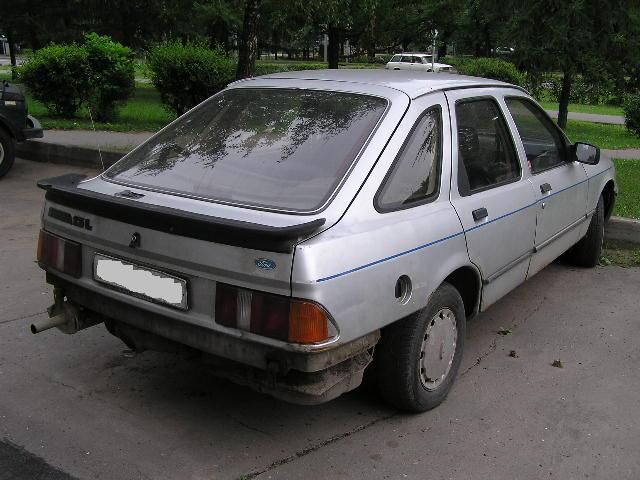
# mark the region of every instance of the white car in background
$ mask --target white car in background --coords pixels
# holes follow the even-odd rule
[[[454,67],[450,65],[442,63],[434,62],[432,55],[420,53],[403,53],[394,55],[386,65],[385,68],[389,70],[409,70],[418,71],[455,73]]]

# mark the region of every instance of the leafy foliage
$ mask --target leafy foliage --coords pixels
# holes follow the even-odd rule
[[[325,68],[325,65],[320,63],[291,62],[285,63],[275,63],[261,62],[256,65],[256,76],[274,73],[285,72],[290,71],[313,70],[321,69]]]
[[[174,41],[161,43],[152,48],[148,60],[152,81],[160,93],[162,101],[173,111],[179,115],[226,87],[227,84],[234,80],[235,72],[235,62],[226,56],[223,51],[217,48],[212,49],[201,43],[183,42]]]
[[[493,79],[521,86],[525,84],[525,77],[516,67],[513,63],[504,60],[493,58],[473,58],[455,62],[458,65],[455,65],[459,72],[466,75]]]
[[[91,93],[89,97],[88,102],[96,114],[97,119],[101,121],[111,121],[117,117],[116,107],[118,103],[127,100],[132,94],[134,90],[134,62],[132,50],[112,40],[107,36],[100,36],[94,32],[86,36],[84,47],[87,53],[87,58],[90,74]]]
[[[52,45],[36,51],[18,71],[20,80],[25,84],[33,96],[45,105],[50,112],[65,118],[73,118],[83,103],[88,104],[95,113],[98,120],[109,121],[116,119],[116,104],[129,98],[133,92],[134,82],[134,69],[133,56],[130,49],[112,41],[109,37],[93,33],[86,36],[85,44]]]
[[[636,135],[640,137],[640,95],[629,95],[625,100],[624,104],[625,122],[626,128]]]
[[[49,111],[66,118],[72,118],[82,103],[89,95],[91,88],[89,63],[87,50],[77,44],[64,45],[54,44],[37,51],[19,69],[19,80],[25,84],[33,96],[45,105]]]

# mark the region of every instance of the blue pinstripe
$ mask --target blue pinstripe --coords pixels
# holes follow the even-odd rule
[[[388,261],[414,252],[435,245],[485,226],[510,216],[531,207],[535,206],[539,203],[548,199],[565,191],[585,183],[594,178],[609,171],[613,167],[609,167],[593,176],[556,192],[550,194],[545,197],[530,204],[486,222],[468,229],[419,246],[366,264],[343,272],[316,280],[318,283],[334,279]]]

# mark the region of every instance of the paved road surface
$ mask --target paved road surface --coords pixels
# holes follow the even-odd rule
[[[625,121],[624,116],[614,115],[593,114],[585,113],[573,112],[569,112],[567,117],[571,120],[577,120],[597,123],[612,124],[624,125]],[[557,119],[558,113],[557,111],[547,110],[547,112],[554,120]]]
[[[36,179],[68,172],[71,168],[19,161],[0,186],[0,479],[61,478],[125,480],[136,479],[324,479],[541,479],[640,479],[640,376],[636,368],[640,362],[638,300],[640,270],[605,266],[588,271],[554,264],[527,282],[469,325],[466,351],[460,375],[447,401],[437,409],[421,415],[401,415],[366,392],[356,391],[321,407],[292,406],[215,378],[206,367],[165,354],[145,353],[129,359],[120,354],[125,346],[99,326],[70,337],[54,330],[35,336],[28,332],[29,321],[43,316],[52,296],[39,268],[33,263],[42,193],[33,186]],[[496,335],[501,327],[512,329],[510,336]],[[565,368],[550,366],[558,358]],[[16,471],[24,458],[22,473]],[[518,358],[507,355],[514,349]]]

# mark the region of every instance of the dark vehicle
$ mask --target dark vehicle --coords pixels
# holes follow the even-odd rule
[[[7,174],[13,165],[15,157],[15,143],[25,141],[29,139],[43,137],[43,130],[40,124],[35,118],[28,114],[28,110],[26,100],[24,94],[16,87],[5,81],[3,81],[0,90],[0,178]]]

